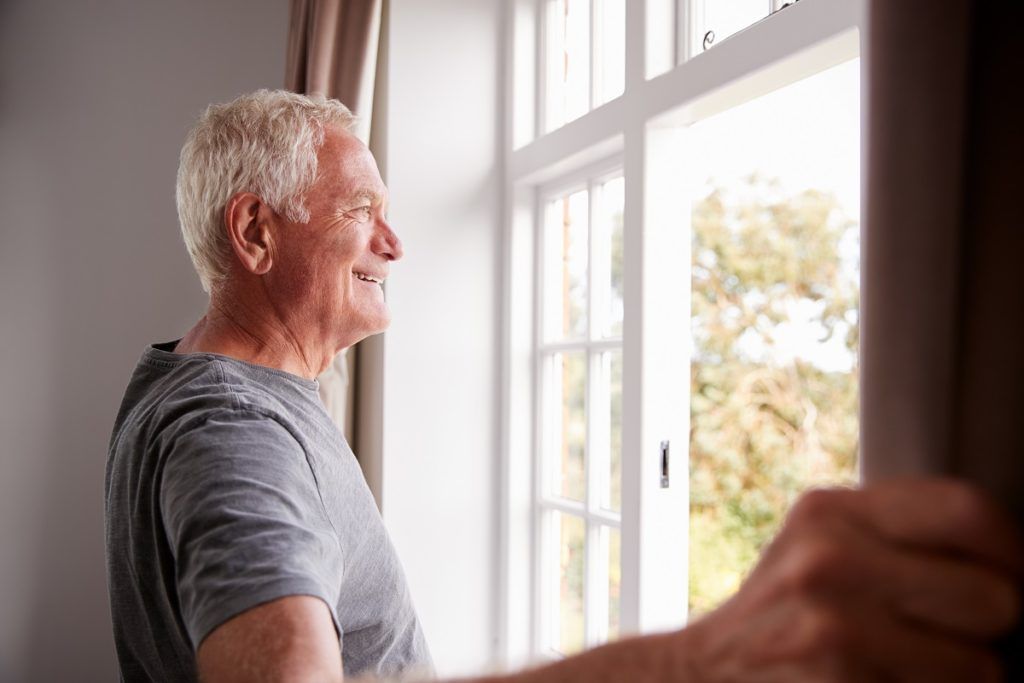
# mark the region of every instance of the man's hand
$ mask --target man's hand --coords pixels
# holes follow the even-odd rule
[[[825,490],[809,492],[797,503],[782,530],[735,598],[679,634],[678,644],[695,681],[795,681],[987,681],[1000,679],[1001,670],[990,644],[1017,623],[1020,607],[1019,581],[1024,571],[1024,546],[1013,523],[973,488],[948,480],[903,480],[856,490]]]
[[[856,490],[822,490],[808,493],[797,503],[780,533],[734,599],[682,631],[616,642],[543,668],[500,679],[509,683],[562,683],[566,681],[669,683],[849,681],[977,682],[1001,679],[1000,665],[990,645],[1016,623],[1020,606],[1018,584],[1024,570],[1024,545],[1013,522],[973,488],[948,480],[903,480]]]
[[[212,631],[201,643],[197,655],[199,678],[204,683],[338,683],[343,679],[339,640],[326,604],[320,599],[307,596],[289,596],[260,605],[231,619]]]

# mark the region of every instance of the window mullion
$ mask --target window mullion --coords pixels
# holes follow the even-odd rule
[[[645,42],[646,22],[646,0],[629,0],[626,4],[625,75],[624,94],[638,92],[645,79],[645,70],[646,48]]]
[[[586,403],[587,407],[587,441],[585,464],[586,495],[585,500],[586,519],[585,528],[584,605],[584,641],[587,647],[597,645],[597,635],[595,625],[595,604],[599,598],[599,588],[595,581],[597,542],[595,531],[597,527],[590,515],[597,502],[595,479],[597,472],[595,465],[596,426],[595,413],[597,405],[594,396],[599,379],[595,372],[595,352],[589,346],[586,355],[587,383]],[[594,227],[597,213],[595,183],[591,180],[588,184],[588,284],[587,288],[588,320],[588,343],[598,335],[595,314],[596,244]],[[591,0],[591,76],[593,76],[594,32],[593,12],[595,0]],[[593,81],[590,93],[593,100]]]
[[[597,78],[598,70],[596,64],[596,58],[598,51],[598,28],[596,19],[599,15],[598,11],[600,0],[589,0],[589,42],[588,40],[589,61],[588,69],[589,93],[588,112],[593,110],[598,103],[597,88]]]
[[[586,354],[587,372],[587,430],[585,468],[586,494],[586,509],[589,513],[594,509],[597,500],[595,479],[597,472],[595,466],[594,447],[597,442],[595,428],[597,423],[595,412],[598,402],[594,400],[597,385],[595,371],[595,353],[590,344],[598,335],[596,310],[596,259],[595,218],[598,210],[595,183],[591,181],[588,185],[588,284],[587,289],[588,345]]]
[[[533,545],[531,583],[531,649],[533,653],[541,652],[546,640],[548,615],[545,611],[548,592],[546,566],[549,561],[550,532],[544,509],[537,504],[544,495],[547,461],[546,455],[548,422],[545,413],[548,392],[547,381],[550,373],[545,366],[548,359],[534,353],[533,373],[534,385],[533,426],[534,436],[531,503],[532,507],[531,527]],[[546,211],[541,201],[539,191],[534,190],[532,200],[535,260],[534,273],[534,316],[533,345],[536,350],[543,341],[547,314],[544,294],[547,275],[546,263],[548,246],[546,241],[545,226]],[[539,37],[543,38],[542,26],[545,21],[542,0],[537,0]],[[538,98],[538,126],[542,121],[540,112],[544,111],[543,85],[539,85]],[[539,60],[539,72],[544,73],[543,60]],[[539,41],[542,58],[545,48],[543,41]]]
[[[624,162],[625,192],[624,215],[624,260],[623,277],[624,299],[623,342],[622,507],[622,599],[621,616],[623,633],[638,633],[641,625],[640,612],[641,569],[640,508],[641,462],[640,458],[642,397],[641,386],[642,349],[641,344],[642,301],[643,235],[639,228],[642,224],[643,131],[634,126],[626,131]]]
[[[557,497],[547,497],[539,500],[537,505],[541,508],[549,509],[593,520],[597,523],[617,529],[621,527],[621,517],[617,513],[600,509],[592,512],[585,511],[581,503]]]
[[[538,354],[543,356],[570,351],[579,351],[588,350],[597,352],[600,351],[612,351],[621,348],[622,343],[620,338],[610,338],[608,339],[599,339],[588,342],[584,341],[565,341],[545,342],[540,345],[537,350]]]
[[[548,55],[549,47],[547,34],[548,14],[547,0],[534,0],[536,16],[535,37],[538,55],[536,61],[534,82],[535,88],[534,99],[535,103],[534,118],[534,131],[533,140],[542,136],[547,132],[548,90]]]
[[[676,21],[675,26],[676,34],[675,47],[676,45],[675,64],[681,64],[689,59],[697,53],[695,46],[700,44],[697,38],[697,28],[700,24],[699,20],[700,8],[704,0],[676,0]]]

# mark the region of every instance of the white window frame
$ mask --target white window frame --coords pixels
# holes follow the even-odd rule
[[[541,530],[547,522],[547,512],[557,511],[583,519],[586,531],[584,574],[584,603],[587,607],[584,641],[589,648],[607,640],[607,605],[587,589],[602,580],[602,567],[595,561],[602,547],[598,542],[601,526],[621,530],[621,513],[604,509],[590,494],[599,487],[599,479],[590,456],[597,426],[592,418],[591,403],[594,397],[592,356],[596,353],[622,350],[622,337],[594,339],[596,278],[594,269],[595,257],[595,219],[598,207],[598,190],[605,182],[622,176],[622,158],[616,155],[579,169],[568,175],[536,188],[536,255],[534,319],[535,380],[551,376],[540,366],[561,352],[582,352],[586,357],[588,368],[585,392],[587,421],[587,457],[584,461],[584,495],[582,501],[571,501],[546,491],[551,468],[556,462],[543,462],[543,453],[547,450],[544,442],[548,435],[543,428],[542,412],[548,388],[535,382],[534,453],[534,529]],[[545,222],[545,209],[549,203],[580,190],[588,191],[587,248],[588,252],[587,287],[587,332],[584,338],[552,341],[544,338],[544,302],[540,299],[544,290],[544,267],[547,257],[540,234]],[[534,601],[533,651],[543,657],[557,657],[558,653],[547,648],[550,636],[542,608],[545,593],[555,588],[545,581],[544,568],[551,562],[557,549],[543,544],[538,549],[538,561],[533,563]]]
[[[671,209],[672,188],[662,186],[680,160],[672,158],[664,141],[672,131],[858,56],[862,40],[866,0],[801,0],[685,60],[693,41],[688,0],[627,0],[625,88],[623,95],[552,131],[541,135],[544,107],[543,0],[508,0],[506,30],[505,112],[503,338],[499,558],[498,655],[502,664],[517,666],[543,657],[538,625],[540,590],[538,437],[539,411],[539,232],[544,197],[560,182],[584,182],[611,159],[618,160],[625,178],[622,475],[621,553],[622,571],[621,634],[654,632],[684,625],[688,593],[688,468],[686,458],[689,426],[680,417],[689,400],[688,268],[690,236],[678,228],[680,212],[674,213],[675,222],[660,219]],[[653,8],[673,11],[678,32],[668,40],[654,35]],[[671,441],[671,487],[660,488],[661,442]],[[655,368],[644,358],[663,358]]]

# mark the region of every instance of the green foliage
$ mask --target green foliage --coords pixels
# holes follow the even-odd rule
[[[782,522],[789,507],[802,490],[818,485],[852,484],[856,478],[857,438],[857,315],[859,299],[855,264],[844,263],[840,244],[856,237],[857,226],[842,215],[834,197],[811,189],[787,197],[777,183],[754,176],[734,191],[717,188],[695,206],[692,218],[693,232],[692,308],[694,347],[691,369],[691,422],[690,445],[691,507],[690,610],[696,614],[710,610],[733,593]],[[785,331],[796,323],[819,334],[822,344],[835,336],[851,370],[839,372],[783,351]]]

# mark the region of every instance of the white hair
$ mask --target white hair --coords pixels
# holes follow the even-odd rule
[[[251,192],[257,195],[275,212],[294,222],[305,223],[311,218],[303,200],[318,176],[317,152],[323,143],[326,126],[333,125],[351,132],[357,119],[343,103],[318,95],[306,96],[284,91],[263,89],[240,97],[228,103],[209,106],[189,134],[181,151],[176,190],[177,211],[185,244],[205,290],[209,292],[225,279],[232,252],[225,230],[225,210],[228,200],[238,192]]]

